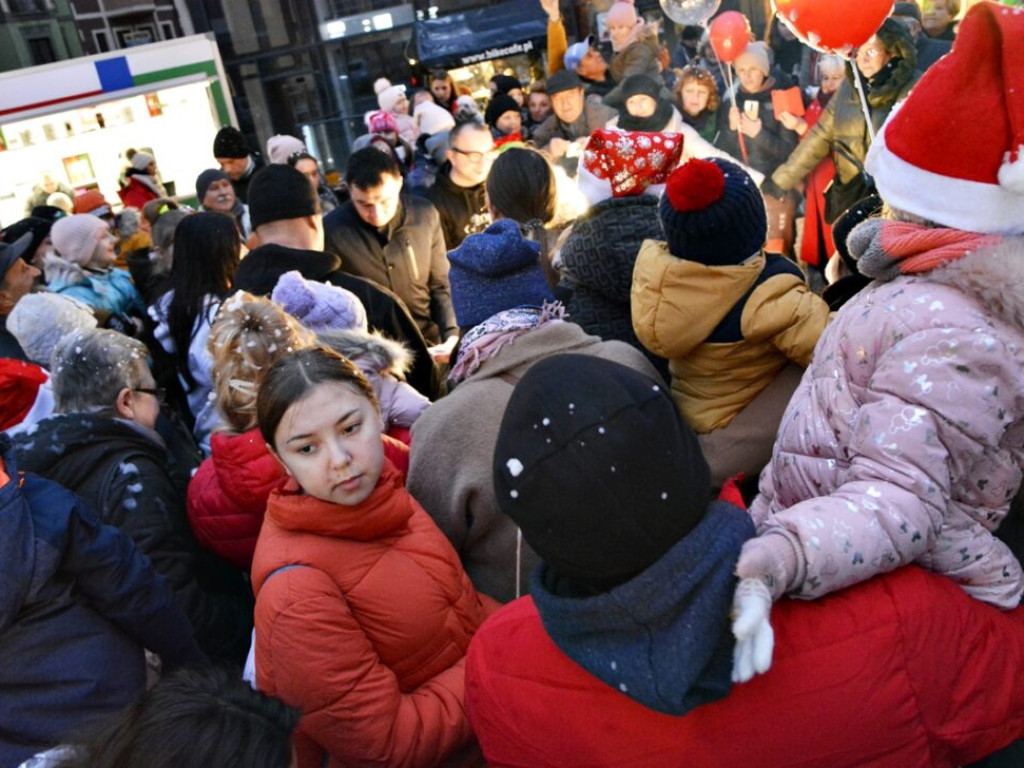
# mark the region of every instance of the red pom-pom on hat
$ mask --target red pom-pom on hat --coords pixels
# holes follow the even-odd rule
[[[722,198],[725,191],[725,180],[723,171],[714,162],[694,158],[676,169],[667,179],[666,194],[674,210],[681,212],[703,210]]]

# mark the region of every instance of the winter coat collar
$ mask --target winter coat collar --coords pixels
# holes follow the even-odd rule
[[[252,250],[241,262],[236,279],[236,287],[263,295],[271,293],[280,275],[292,270],[298,270],[306,280],[324,281],[334,272],[341,268],[341,259],[335,255],[320,251],[296,249],[274,244],[266,244]]]
[[[647,707],[675,717],[729,694],[734,640],[729,630],[729,611],[735,584],[734,569],[742,544],[755,534],[750,515],[728,503],[713,501],[700,524],[651,567],[628,582],[605,594],[581,599],[557,596],[546,583],[547,568],[542,565],[532,576],[531,593],[546,632],[566,655],[596,677]]]
[[[281,527],[290,531],[362,541],[370,541],[385,537],[404,528],[414,511],[412,498],[404,487],[400,471],[387,459],[376,488],[366,500],[355,506],[344,506],[305,495],[292,480],[284,488],[271,492],[266,513]]]

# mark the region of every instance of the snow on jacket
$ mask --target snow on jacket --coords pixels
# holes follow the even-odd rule
[[[268,450],[258,428],[241,433],[222,431],[212,434],[210,456],[204,460],[189,483],[187,497],[187,514],[193,532],[199,544],[247,574],[251,571],[253,557],[270,493],[284,485],[288,477],[279,461]],[[398,467],[404,478],[408,470],[408,446],[384,436],[385,456]]]
[[[673,256],[663,241],[645,241],[637,260],[632,290],[632,319],[639,341],[653,353],[669,359],[673,397],[690,427],[703,435],[725,426],[760,393],[789,361],[806,367],[829,317],[828,306],[808,288],[798,267],[782,256],[759,254],[738,265],[710,266]]]
[[[75,298],[92,307],[116,314],[144,314],[145,307],[128,271],[116,268],[101,270],[85,269],[50,252],[44,258],[44,273],[48,289]]]
[[[355,506],[342,506],[302,494],[294,484],[272,493],[254,558],[252,578],[256,599],[256,666],[258,689],[300,709],[303,715],[295,739],[300,767],[355,765],[421,766],[454,765],[476,750],[464,707],[464,655],[474,632],[497,604],[475,591],[450,544],[402,484],[399,471],[387,461],[377,487],[365,501]]]
[[[168,466],[171,460],[158,435],[130,422],[95,414],[61,414],[43,420],[33,429],[16,437],[13,448],[22,468],[58,483],[80,496],[106,525],[113,525],[133,539],[140,552],[149,558],[155,570],[166,578],[190,622],[200,646],[211,656],[228,659],[241,653],[250,629],[249,606],[241,580],[234,574],[207,567],[189,530],[184,510],[184,489],[173,482]]]
[[[750,509],[760,534],[786,537],[797,555],[794,594],[812,599],[912,561],[952,578],[973,596],[1005,608],[1017,605],[1024,590],[1020,563],[991,532],[998,527],[1021,483],[1024,446],[1024,238],[1008,238],[1003,244],[975,252],[930,273],[873,283],[845,305],[822,337],[812,361],[782,420],[772,460],[760,479],[760,494]]]
[[[527,591],[531,572],[540,560],[526,543],[517,544],[517,526],[498,509],[493,490],[492,460],[501,419],[516,382],[537,362],[558,353],[588,354],[617,362],[659,380],[657,372],[637,349],[619,341],[604,341],[586,334],[579,326],[566,322],[552,322],[524,334],[486,361],[446,397],[432,404],[414,424],[408,487],[452,543],[476,589],[505,602]]]
[[[822,765],[831,768],[950,768],[971,763],[1024,735],[1024,690],[1018,673],[1024,663],[1024,608],[1004,614],[965,596],[949,582],[911,566],[813,603],[783,599],[772,609],[775,645],[770,671],[736,687],[726,698],[697,708],[680,718],[650,710],[585,671],[561,652],[545,630],[531,597],[506,606],[485,623],[471,644],[466,663],[467,708],[488,765],[539,768],[645,768],[662,765],[716,767],[803,768]]]
[[[647,351],[639,341],[633,329],[630,311],[630,294],[634,268],[640,248],[645,240],[662,237],[662,230],[657,211],[658,198],[650,195],[621,198],[609,198],[594,205],[574,223],[560,251],[562,287],[573,291],[565,302],[567,319],[581,326],[586,332],[606,340],[618,340],[629,344],[642,351],[667,380],[667,360]]]
[[[15,766],[37,752],[66,740],[131,703],[144,691],[146,679],[143,646],[161,655],[168,668],[203,658],[192,639],[189,622],[175,603],[169,587],[124,533],[101,524],[81,500],[55,483],[19,471],[12,456],[8,453],[0,468],[0,766]],[[0,437],[0,452],[9,445]]]
[[[213,387],[212,371],[213,359],[207,347],[211,326],[219,310],[221,300],[208,294],[204,299],[202,308],[194,323],[193,333],[188,352],[188,369],[196,385],[190,390],[183,375],[179,372],[178,377],[185,392],[194,420],[193,433],[204,454],[208,455],[210,450],[210,434],[223,422],[211,398]],[[175,291],[171,290],[162,295],[156,304],[148,309],[148,313],[155,322],[154,336],[167,353],[175,356],[176,348],[168,323],[168,314]]]

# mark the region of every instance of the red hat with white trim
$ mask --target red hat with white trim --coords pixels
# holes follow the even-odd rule
[[[678,165],[682,154],[684,138],[680,133],[633,132],[605,129],[599,129],[592,133],[580,158],[577,179],[578,187],[592,206],[611,197],[615,198],[647,194],[657,196],[661,195],[668,176]]]
[[[961,24],[952,51],[930,68],[903,103],[895,108],[873,142],[865,163],[883,199],[892,207],[952,228],[991,235],[1024,235],[1024,10],[982,1],[970,8]]]

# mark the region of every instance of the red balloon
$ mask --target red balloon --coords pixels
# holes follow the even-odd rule
[[[882,24],[893,8],[893,0],[858,0],[852,3],[845,0],[772,0],[772,4],[781,19],[802,42],[821,52],[837,54],[848,59],[855,49],[866,43]]]
[[[722,63],[730,63],[745,50],[750,40],[751,30],[748,19],[741,13],[737,11],[727,11],[712,19],[709,28],[709,39],[717,57]]]

